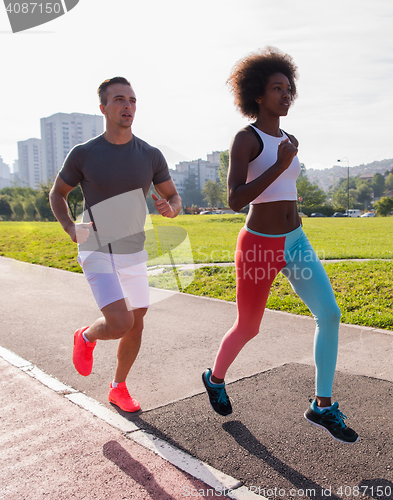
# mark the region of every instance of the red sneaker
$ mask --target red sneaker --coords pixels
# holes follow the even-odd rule
[[[117,388],[114,388],[111,382],[110,387],[109,394],[108,398],[110,402],[116,405],[126,412],[135,412],[139,410],[140,406],[139,402],[135,399],[131,397],[127,389],[125,381],[121,383],[118,383]]]
[[[88,327],[84,327],[74,332],[73,362],[76,369],[81,375],[86,376],[90,375],[92,370],[93,362],[93,351],[96,345],[97,341],[93,343],[87,342],[86,343],[82,335],[84,331],[88,329]]]

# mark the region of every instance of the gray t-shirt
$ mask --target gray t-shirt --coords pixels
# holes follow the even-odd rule
[[[160,151],[135,136],[126,144],[117,145],[110,143],[101,135],[85,143],[75,146],[68,155],[59,173],[60,178],[68,185],[73,186],[80,184],[84,197],[83,222],[94,221],[91,233],[86,243],[79,245],[79,251],[95,251],[120,254],[141,252],[144,247],[145,235],[143,230],[146,213],[146,205],[145,200],[151,184],[160,184],[171,179],[166,160]]]

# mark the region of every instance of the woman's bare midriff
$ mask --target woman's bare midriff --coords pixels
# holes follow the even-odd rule
[[[250,205],[250,210],[246,222],[248,228],[254,231],[266,234],[270,234],[274,235],[283,234],[290,232],[297,228],[302,223],[298,211],[296,201],[277,201],[275,202],[263,203],[252,205]]]

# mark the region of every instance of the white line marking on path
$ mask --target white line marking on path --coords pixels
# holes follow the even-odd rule
[[[122,417],[95,400],[71,387],[64,384],[54,377],[47,374],[36,366],[7,349],[0,346],[0,357],[29,375],[56,393],[63,396],[71,402],[88,411],[108,424],[124,433],[127,437],[145,448],[150,450],[181,470],[234,500],[267,500],[266,498],[252,492],[247,488],[241,485],[241,482],[182,451],[174,447],[163,440],[141,429],[133,423]]]

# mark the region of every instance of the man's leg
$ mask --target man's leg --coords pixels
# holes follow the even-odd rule
[[[90,342],[94,342],[97,340],[107,340],[120,339],[130,331],[133,327],[135,322],[134,311],[127,308],[126,299],[120,299],[103,307],[101,311],[102,311],[103,316],[95,321],[86,332],[85,336]]]
[[[143,327],[143,319],[147,311],[147,308],[128,310],[124,299],[120,300],[106,306],[102,310],[103,316],[95,321],[89,328],[85,336],[91,342],[98,340],[103,340],[120,339],[117,355],[118,361],[114,379],[116,383],[124,382],[139,352],[141,342]]]
[[[133,327],[120,339],[118,347],[117,357],[118,361],[114,379],[110,385],[108,398],[110,402],[116,405],[124,411],[129,412],[135,412],[141,409],[138,401],[129,394],[126,383],[127,376],[138,354],[140,347],[143,328],[143,319],[148,308],[133,309],[134,319]]]
[[[103,316],[95,321],[90,327],[77,330],[74,335],[74,364],[78,372],[85,376],[90,375],[93,364],[93,351],[97,340],[103,340],[120,339],[118,350],[118,363],[114,379],[110,386],[109,401],[115,404],[125,411],[131,412],[139,410],[140,406],[138,402],[129,395],[125,380],[139,352],[143,327],[143,318],[146,313],[149,302],[149,289],[146,263],[127,267],[127,256],[111,255],[111,262],[116,268],[117,272],[97,273],[88,273],[84,270],[97,302],[101,309]],[[99,256],[101,265],[105,256]],[[108,299],[112,301],[107,305]]]
[[[114,379],[110,386],[108,399],[112,403],[116,405],[126,412],[134,412],[140,409],[138,401],[131,397],[127,389],[126,380],[128,374],[137,356],[140,349],[144,315],[146,314],[147,308],[128,310],[126,300],[122,299],[106,306],[102,309],[103,317],[95,321],[87,331],[86,337],[88,340],[87,345],[91,341],[95,342],[98,338],[100,340],[120,339],[117,356],[118,361]]]
[[[120,340],[117,353],[117,357],[118,361],[114,379],[114,382],[118,383],[125,382],[128,374],[138,354],[140,348],[143,328],[143,323],[144,317],[147,311],[147,307],[142,309],[136,309],[132,311],[134,316],[134,322],[133,326]]]
[[[77,330],[74,334],[74,341],[73,358],[74,366],[81,375],[86,376],[90,375],[93,365],[93,351],[96,345],[96,340],[109,340],[122,338],[125,335],[132,329],[135,323],[133,310],[128,310],[125,299],[120,299],[105,306],[101,309],[103,316],[95,321],[90,327]]]

